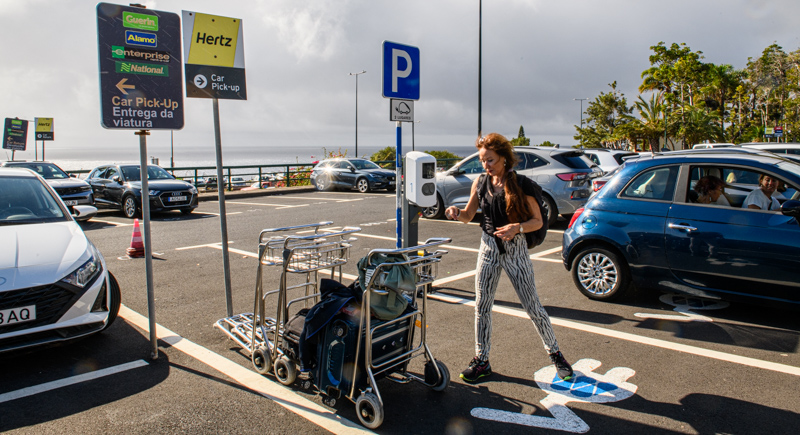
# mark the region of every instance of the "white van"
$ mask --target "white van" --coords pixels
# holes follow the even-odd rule
[[[800,155],[800,144],[796,143],[774,143],[751,143],[741,144],[742,147],[759,149],[769,151],[773,153],[782,154],[791,154]]]
[[[732,143],[706,143],[702,144],[697,144],[692,147],[692,149],[699,149],[716,148],[720,148],[735,147],[736,145]]]

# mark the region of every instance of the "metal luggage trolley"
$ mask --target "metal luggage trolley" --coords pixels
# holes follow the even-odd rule
[[[332,279],[338,267],[340,281],[342,276],[341,266],[347,262],[350,247],[355,239],[349,235],[361,231],[359,227],[346,227],[341,229],[327,228],[332,222],[319,223],[261,230],[259,237],[258,261],[253,313],[244,313],[221,319],[214,325],[249,352],[256,371],[264,376],[274,370],[276,378],[284,385],[290,385],[295,381],[297,374],[296,364],[285,355],[281,348],[290,306],[303,301],[307,307],[309,301],[318,299],[319,272],[329,269]],[[279,289],[264,292],[262,283],[265,266],[281,267]],[[265,300],[269,297],[277,297],[277,317],[267,317]],[[302,296],[288,301],[289,292],[295,293],[299,290],[305,290]],[[301,278],[300,283],[290,284],[287,277],[291,274]],[[313,232],[308,235],[297,235],[296,232]]]
[[[372,295],[386,294],[389,290],[381,285],[392,268],[407,265],[414,270],[416,278],[416,291],[403,294],[410,302],[409,309],[397,318],[385,322],[372,318],[368,309],[359,310],[358,337],[362,337],[357,343],[349,388],[344,392],[347,398],[355,403],[357,416],[366,428],[374,429],[380,426],[384,417],[384,405],[376,380],[381,377],[403,384],[412,381],[420,382],[436,391],[444,391],[450,383],[450,373],[445,364],[435,359],[427,343],[427,298],[438,271],[438,264],[447,251],[435,248],[452,240],[448,238],[430,238],[421,245],[393,250],[383,249],[372,250],[367,256],[369,265],[373,256],[402,254],[408,259],[400,262],[385,262],[377,265],[373,272],[366,274],[367,287],[363,290],[362,305],[368,308]],[[387,353],[383,351],[386,342],[399,340],[394,333],[403,323],[408,325],[405,345],[399,352]],[[419,355],[425,358],[424,377],[408,372],[408,363]],[[420,330],[419,337],[415,337],[416,328]],[[339,334],[334,325],[333,332],[335,336]],[[359,372],[367,374],[359,377]]]

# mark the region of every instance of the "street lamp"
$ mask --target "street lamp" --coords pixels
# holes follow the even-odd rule
[[[363,69],[361,72],[349,73],[350,76],[356,76],[356,82],[355,105],[355,157],[358,157],[358,135],[357,131],[358,127],[358,76],[367,72]]]
[[[580,101],[580,128],[582,131],[583,125],[583,116],[582,118],[583,112],[582,107],[582,103],[584,100],[588,100],[588,98],[575,98],[572,100],[576,101]],[[581,130],[581,147],[583,147],[583,133]]]

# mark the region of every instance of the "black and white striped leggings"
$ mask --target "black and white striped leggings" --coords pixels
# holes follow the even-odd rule
[[[560,350],[548,315],[539,300],[536,290],[533,267],[529,256],[524,235],[517,235],[510,241],[504,241],[505,254],[500,254],[494,238],[482,232],[482,234],[476,269],[475,284],[476,289],[475,322],[475,346],[476,356],[482,360],[488,360],[491,344],[492,320],[492,308],[497,287],[500,277],[500,268],[505,270],[522,304],[538,331],[545,349],[549,353],[554,353]]]

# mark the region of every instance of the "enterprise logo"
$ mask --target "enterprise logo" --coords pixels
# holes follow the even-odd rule
[[[169,63],[171,57],[168,52],[118,46],[112,46],[111,49],[112,57],[117,59],[149,61],[156,62]]]
[[[169,76],[168,67],[165,65],[153,65],[129,62],[116,62],[116,66],[115,71],[118,73],[125,73],[142,75],[161,76],[165,77]]]
[[[125,36],[126,44],[154,48],[157,46],[157,36],[151,33],[128,30],[125,30]]]

